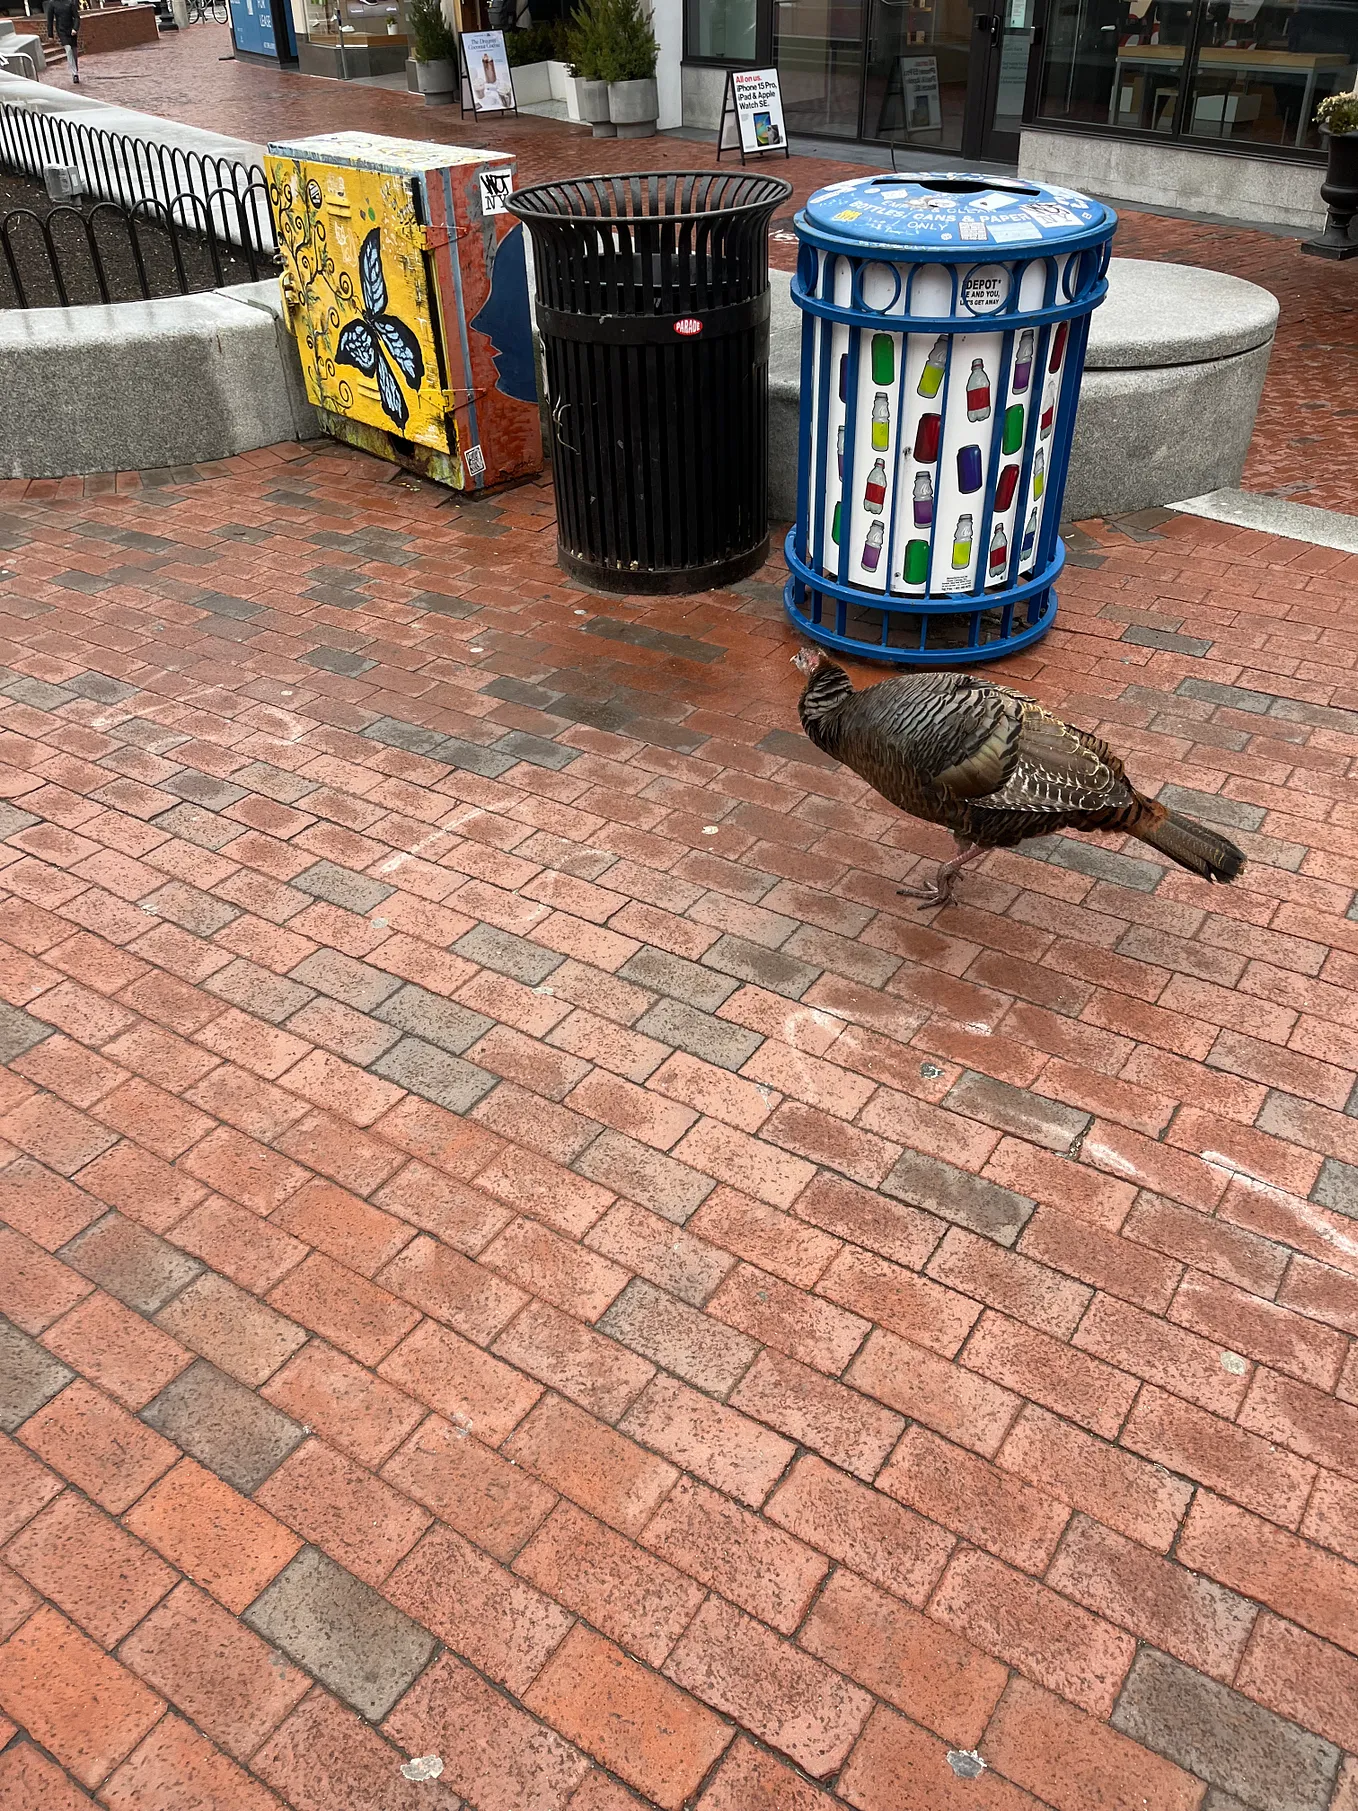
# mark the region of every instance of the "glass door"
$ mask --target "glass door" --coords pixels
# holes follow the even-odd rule
[[[967,113],[963,147],[965,155],[1012,164],[1017,161],[1030,56],[1033,48],[1036,0],[978,0],[972,35],[972,78],[967,98]]]
[[[863,70],[863,31],[866,0],[774,0],[774,58],[779,74],[785,122],[789,133],[813,137],[856,138],[860,135],[860,108]]]
[[[868,41],[864,85],[863,138],[891,143],[902,149],[962,151],[966,93],[972,60],[971,14],[967,0],[870,0]]]

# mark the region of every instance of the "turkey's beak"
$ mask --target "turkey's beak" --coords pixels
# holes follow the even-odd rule
[[[819,651],[810,647],[802,646],[791,660],[791,664],[804,676],[809,677],[817,670],[821,657]]]

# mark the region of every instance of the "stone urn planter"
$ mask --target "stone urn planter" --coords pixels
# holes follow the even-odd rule
[[[458,82],[458,67],[451,59],[439,59],[425,62],[417,61],[415,66],[418,86],[427,106],[452,105],[456,94]]]
[[[591,125],[593,137],[616,137],[616,126],[611,122],[610,105],[610,86],[606,81],[576,78],[576,90],[581,120]]]
[[[657,80],[649,78],[609,83],[608,90],[610,115],[619,138],[642,138],[656,135],[658,112]]]
[[[1321,127],[1327,153],[1327,170],[1319,192],[1328,209],[1327,225],[1320,237],[1303,243],[1301,249],[1310,254],[1340,260],[1358,256],[1358,242],[1351,239],[1349,230],[1358,208],[1358,130],[1333,132]]]

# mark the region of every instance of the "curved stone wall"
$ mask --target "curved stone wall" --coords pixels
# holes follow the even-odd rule
[[[0,472],[6,477],[52,477],[205,462],[289,440],[314,437],[320,430],[305,394],[295,342],[284,326],[277,282],[272,280],[181,297],[119,304],[0,312],[0,394],[6,401],[0,438]]]

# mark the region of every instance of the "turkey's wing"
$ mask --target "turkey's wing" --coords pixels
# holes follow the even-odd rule
[[[1014,763],[1004,783],[980,802],[988,809],[1060,813],[1105,809],[1131,796],[1121,762],[1102,741],[1065,723],[1035,703],[1024,703]]]
[[[885,682],[853,696],[842,719],[840,758],[863,773],[865,768],[906,770],[924,785],[958,801],[985,798],[1007,783],[1017,760],[1026,704],[1019,694],[966,675],[938,674]],[[890,798],[893,790],[872,774],[872,782]]]

